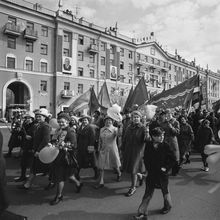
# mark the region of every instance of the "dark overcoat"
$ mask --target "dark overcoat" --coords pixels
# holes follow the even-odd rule
[[[5,187],[6,187],[6,178],[5,171],[6,167],[5,166],[5,162],[4,158],[2,154],[3,137],[1,130],[0,133],[0,216],[2,212],[6,209],[7,209],[8,205],[8,201],[7,199]]]
[[[50,133],[51,129],[48,123],[46,122],[42,122],[37,124],[36,123],[35,128],[33,142],[33,146],[34,152],[38,152],[46,146],[47,146],[50,140]],[[33,162],[32,169],[31,169],[33,174],[44,172],[44,173],[48,171],[49,167],[48,164],[44,164],[40,161],[38,157],[35,157]]]
[[[59,182],[64,181],[70,176],[74,173],[73,172],[74,167],[69,166],[66,162],[65,158],[66,154],[66,152],[64,149],[60,149],[57,157],[53,163],[52,166],[54,182]],[[73,154],[76,159],[76,153],[77,145],[76,134],[74,130],[69,127],[64,128],[66,129],[58,129],[55,133],[53,137],[53,139],[56,138],[57,143],[58,142],[62,142],[63,140],[65,144],[69,142],[69,146],[67,148],[68,153]],[[52,141],[56,141],[54,140],[52,140]]]
[[[159,188],[164,189],[165,193],[167,191],[168,187],[168,171],[172,168],[176,161],[174,152],[171,150],[168,144],[164,142],[158,145],[158,148],[155,148],[152,141],[147,141],[144,153],[144,162],[146,170],[148,174],[146,180],[146,186],[152,188]],[[166,172],[162,171],[161,168],[166,168]]]
[[[81,168],[85,168],[94,167],[95,165],[95,153],[89,153],[88,148],[88,146],[95,146],[95,142],[96,138],[94,128],[89,124],[84,127],[80,126],[80,127],[77,134],[77,138],[78,154],[78,159],[79,167]]]
[[[131,123],[127,128],[124,135],[122,142],[123,162],[123,169],[124,171],[132,174],[136,174],[136,173],[141,171],[142,165],[145,145],[146,129],[142,123],[137,124]]]

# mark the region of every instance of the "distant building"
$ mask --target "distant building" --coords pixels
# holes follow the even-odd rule
[[[136,85],[141,76],[145,76],[148,91],[155,94],[160,92],[164,89],[168,89],[196,74],[199,73],[204,83],[207,83],[206,97],[209,104],[219,99],[220,90],[219,85],[219,74],[199,68],[194,62],[188,62],[177,55],[171,55],[164,51],[154,40],[152,32],[149,39],[140,41],[119,34],[117,26],[108,28],[103,28],[88,22],[81,18],[76,18],[70,10],[63,11],[59,10],[56,12],[43,8],[42,5],[29,3],[26,1],[13,0],[15,1],[0,1],[0,24],[1,28],[0,37],[0,48],[1,52],[0,57],[0,103],[1,117],[4,117],[6,110],[15,104],[32,111],[41,107],[47,108],[51,113],[55,114],[69,106],[78,96],[93,86],[97,94],[105,80],[106,80],[111,98],[121,104],[125,102],[127,96],[132,85]]]

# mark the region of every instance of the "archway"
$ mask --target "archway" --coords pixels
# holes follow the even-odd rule
[[[33,93],[31,88],[29,84],[26,82],[22,80],[12,80],[8,82],[7,82],[4,87],[3,90],[3,115],[4,113],[3,117],[10,120],[11,115],[12,116],[14,109],[18,109],[21,111],[33,111],[33,105],[32,101]]]

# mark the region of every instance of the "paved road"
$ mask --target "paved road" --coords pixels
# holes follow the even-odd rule
[[[92,178],[93,174],[91,170],[85,170],[81,173],[84,186],[80,194],[74,193],[74,186],[70,183],[66,183],[64,194],[64,201],[55,206],[51,206],[47,203],[54,197],[55,190],[49,191],[42,190],[47,183],[47,177],[38,176],[33,189],[26,191],[17,188],[18,183],[13,182],[13,178],[19,175],[19,159],[11,158],[7,160],[7,167],[8,185],[7,190],[11,203],[9,210],[22,215],[26,215],[31,220],[66,220],[70,219],[83,220],[129,220],[135,214],[144,192],[144,186],[138,188],[137,192],[132,197],[126,198],[124,194],[129,186],[129,176],[124,174],[121,183],[115,182],[115,174],[107,171],[106,178],[105,188],[98,190],[92,188],[95,182]],[[155,220],[159,219],[166,220],[220,220],[220,171],[214,172],[212,169],[208,174],[200,170],[202,164],[199,155],[193,154],[191,164],[185,165],[178,176],[170,178],[170,189],[173,201],[173,209],[166,215],[159,214],[159,210],[163,204],[161,192],[156,190],[149,207],[149,219]]]

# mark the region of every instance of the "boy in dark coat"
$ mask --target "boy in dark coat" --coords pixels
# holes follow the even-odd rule
[[[168,189],[168,172],[176,162],[174,153],[170,149],[168,144],[164,142],[164,131],[159,127],[155,127],[151,132],[152,141],[147,141],[144,154],[144,161],[147,173],[145,194],[144,194],[141,205],[139,207],[138,211],[138,215],[133,218],[138,219],[146,220],[147,218],[148,206],[151,199],[153,195],[155,188],[161,189],[163,195],[164,201],[164,206],[160,213],[165,214],[170,211],[172,205],[171,200],[171,196]]]

